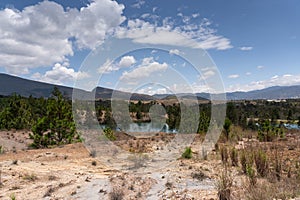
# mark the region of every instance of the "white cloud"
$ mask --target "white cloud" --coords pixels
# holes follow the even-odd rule
[[[249,76],[253,73],[250,72],[246,72],[246,75]]]
[[[136,63],[136,61],[134,57],[135,56],[126,56],[122,57],[119,63],[119,66],[122,67],[129,67]]]
[[[89,77],[89,76],[86,72],[82,72],[80,71],[76,72],[73,68],[69,68],[69,63],[67,62],[62,63],[64,64],[56,63],[50,71],[46,71],[45,74],[36,73],[32,75],[32,78],[36,79],[40,81],[51,83],[60,84],[68,82],[72,82],[77,79],[79,80],[85,78]]]
[[[239,75],[237,74],[231,74],[233,75],[229,75],[228,78],[233,79],[239,78]]]
[[[193,16],[191,17],[196,18],[200,16],[200,14],[199,13],[195,13],[191,15]]]
[[[268,87],[275,86],[283,86],[300,85],[300,74],[298,75],[294,75],[286,74],[284,75],[280,75],[282,76],[276,75],[274,76],[269,79],[265,80],[258,81],[254,81],[248,84],[242,85],[238,84],[234,85],[232,85],[226,90],[229,91],[247,91],[263,89]]]
[[[5,67],[6,71],[17,74],[29,73],[30,68],[50,66],[57,62],[60,63],[65,62],[67,56],[72,56],[74,47],[73,40],[79,49],[84,48],[92,49],[97,45],[102,43],[106,35],[112,32],[114,28],[120,25],[126,19],[121,15],[125,6],[119,5],[116,1],[106,0],[94,0],[88,5],[78,10],[74,8],[64,9],[60,4],[50,1],[44,1],[34,5],[26,7],[21,11],[15,9],[7,8],[0,10],[0,67]]]
[[[125,56],[120,59],[119,63],[116,64],[112,61],[108,59],[106,61],[103,65],[98,68],[98,73],[102,74],[106,74],[110,73],[114,71],[118,71],[120,68],[124,68],[129,67],[136,63],[134,56]]]
[[[174,54],[179,55],[181,52],[177,49],[171,49],[169,52],[169,54]]]
[[[249,51],[253,49],[253,47],[249,46],[242,46],[244,47],[239,47],[240,50],[245,51]]]
[[[136,91],[137,93],[144,94],[152,95],[157,94],[164,94],[168,93],[168,90],[165,88],[160,88],[146,87],[147,88],[142,88]]]
[[[263,69],[265,67],[261,65],[260,65],[256,67],[258,68],[256,69]]]
[[[164,62],[165,63],[159,63],[155,61],[154,61],[152,57],[148,57],[143,59],[142,64],[133,70],[129,72],[127,71],[123,72],[122,77],[121,75],[120,80],[130,81],[147,77],[149,77],[151,74],[165,71],[168,67],[168,64]]]
[[[107,59],[105,63],[101,66],[98,68],[98,73],[102,74],[107,73],[109,73],[113,71],[117,71],[119,68],[115,66],[113,66],[113,62],[111,60]]]
[[[139,9],[143,6],[142,5],[146,4],[145,3],[145,1],[141,0],[138,0],[136,3],[131,6],[131,7]]]
[[[215,70],[211,67],[204,67],[206,68],[201,68],[201,76],[199,76],[199,78],[202,82],[202,80],[206,80],[210,78],[216,74]]]
[[[211,49],[223,50],[227,49],[232,48],[231,44],[229,39],[222,36],[216,34],[216,30],[210,28],[211,22],[207,19],[204,18],[199,24],[191,24],[185,20],[185,25],[176,26],[174,21],[170,18],[166,18],[162,20],[162,25],[158,26],[154,23],[155,24],[142,20],[138,19],[132,20],[128,20],[127,27],[119,27],[115,35],[120,38],[128,38],[132,39],[135,43],[157,44],[177,46],[182,46],[194,48]]]

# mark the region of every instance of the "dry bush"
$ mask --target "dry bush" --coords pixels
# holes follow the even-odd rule
[[[124,198],[124,194],[122,190],[120,189],[116,189],[114,188],[110,194],[110,200],[122,200]]]
[[[246,186],[246,190],[244,196],[245,194],[246,199],[251,200],[257,200],[280,199],[285,200],[294,198],[299,197],[300,191],[300,182],[295,179],[284,178],[279,182],[271,183],[265,180],[259,182],[254,186],[250,184],[249,186]]]
[[[269,169],[269,166],[266,152],[263,151],[263,150],[259,150],[254,153],[254,159],[256,167],[257,173],[262,177],[266,177],[268,173]]]
[[[229,156],[228,153],[228,152],[227,148],[223,146],[224,147],[221,147],[220,151],[222,163],[225,165],[227,165]]]
[[[241,150],[240,157],[240,161],[243,173],[246,174],[247,174],[247,166],[252,166],[253,164],[253,155],[250,151],[244,150],[242,152]]]
[[[216,184],[216,188],[218,192],[218,196],[219,200],[230,200],[231,198],[231,189],[232,191],[233,179],[232,177],[228,172],[226,167],[225,169],[218,179]]]
[[[232,147],[230,156],[231,158],[232,166],[238,166],[238,152],[234,147],[233,149]]]

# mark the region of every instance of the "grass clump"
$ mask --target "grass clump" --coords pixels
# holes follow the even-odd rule
[[[225,167],[225,169],[221,175],[220,176],[216,184],[216,188],[218,192],[217,194],[219,199],[220,200],[230,200],[231,198],[231,191],[233,183],[233,179],[231,175],[227,173],[229,172],[227,170]]]
[[[254,159],[256,167],[257,172],[261,177],[265,177],[267,176],[269,167],[268,162],[267,156],[265,152],[261,150],[257,150],[259,151],[256,151],[254,155]]]
[[[234,148],[232,148],[230,156],[231,158],[232,166],[238,166],[238,151]]]

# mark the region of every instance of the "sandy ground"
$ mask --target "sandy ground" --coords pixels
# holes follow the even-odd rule
[[[122,196],[125,200],[136,199],[147,199],[151,200],[162,199],[198,200],[205,199],[209,200],[217,199],[216,181],[223,169],[219,153],[212,151],[208,156],[207,160],[203,160],[197,151],[192,154],[194,158],[189,160],[178,158],[171,159],[169,164],[163,163],[164,158],[151,159],[150,170],[145,167],[148,160],[139,160],[137,168],[140,170],[122,170],[117,163],[108,164],[107,157],[113,158],[115,154],[110,154],[108,148],[103,146],[99,154],[94,154],[90,151],[81,143],[66,145],[49,149],[28,150],[27,147],[30,142],[28,131],[0,131],[0,144],[4,148],[4,153],[0,154],[0,168],[1,172],[0,177],[0,199],[4,200],[13,198],[25,200],[40,199],[73,199],[117,199]],[[120,134],[115,144],[126,151],[134,153],[139,155],[143,152],[147,152],[149,155],[154,154],[164,148],[174,137],[173,135],[161,134],[154,135],[153,138],[139,139],[126,135]],[[237,186],[242,184],[243,177],[237,168],[229,167],[229,169],[235,177],[234,181]],[[192,145],[192,149],[197,149],[201,144],[201,140],[196,138]],[[299,149],[289,150],[295,159],[299,158]],[[124,159],[121,164],[127,164],[131,161]],[[115,194],[115,198],[111,197]]]

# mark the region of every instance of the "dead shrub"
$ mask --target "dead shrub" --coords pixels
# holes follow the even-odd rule
[[[226,168],[225,169],[218,179],[217,183],[216,184],[216,188],[218,192],[218,196],[219,200],[230,200],[231,198],[231,191],[233,183],[233,179],[231,175],[228,172]]]

